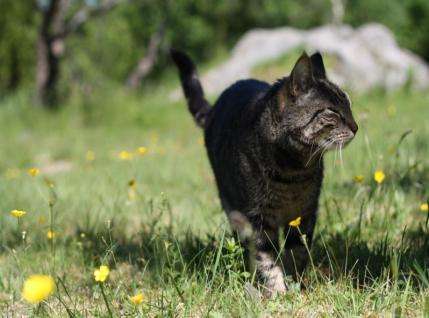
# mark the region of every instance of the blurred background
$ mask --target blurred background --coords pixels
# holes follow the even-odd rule
[[[66,277],[72,298],[70,302],[88,310],[86,316],[105,316],[98,310],[101,297],[92,281],[94,267],[104,264],[111,264],[116,301],[111,303],[118,312],[130,294],[143,290],[157,305],[146,309],[149,316],[206,316],[215,307],[221,314],[211,317],[288,316],[299,317],[318,312],[341,316],[420,316],[427,311],[429,242],[428,227],[429,169],[427,158],[429,154],[429,0],[103,0],[0,0],[0,311],[9,316],[30,316],[31,306],[24,307],[21,295],[22,281],[31,273],[52,272],[51,261],[58,277]],[[348,92],[359,131],[351,144],[342,152],[331,152],[325,156],[325,178],[320,201],[320,220],[317,226],[314,253],[321,275],[328,278],[314,288],[319,296],[296,289],[284,303],[292,312],[275,314],[280,307],[259,303],[246,296],[240,275],[232,276],[229,251],[217,266],[223,239],[229,228],[219,202],[212,173],[205,152],[202,131],[196,126],[187,110],[176,70],[167,56],[171,46],[183,50],[195,60],[209,100],[213,101],[224,88],[236,80],[249,77],[272,81],[288,74],[304,49],[310,54],[318,49],[323,55],[328,77]],[[8,212],[15,209],[28,212],[20,221]],[[64,309],[57,309],[53,316],[66,316]],[[386,178],[374,180],[375,171]],[[349,280],[349,273],[358,280]]]
[[[258,28],[273,28],[287,26],[305,30],[329,24],[347,24],[355,28],[373,21],[386,26],[393,34],[400,47],[409,50],[429,62],[429,3],[424,0],[307,0],[303,1],[283,0],[250,1],[240,0],[220,0],[215,3],[203,0],[160,1],[148,0],[42,0],[26,1],[0,0],[0,93],[3,98],[21,92],[31,93],[34,101],[46,108],[59,108],[70,102],[85,103],[98,91],[105,89],[105,85],[112,85],[119,90],[125,87],[139,90],[143,86],[162,85],[172,71],[168,57],[168,49],[172,46],[185,50],[199,63],[204,63],[204,67],[213,66],[227,58],[230,51],[247,31]],[[291,70],[283,67],[279,74],[285,75]]]

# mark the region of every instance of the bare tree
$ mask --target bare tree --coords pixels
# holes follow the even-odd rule
[[[345,10],[345,1],[347,0],[331,0],[332,18],[333,25],[334,24],[342,24],[344,16]]]
[[[47,6],[42,9],[42,22],[39,31],[37,46],[36,81],[37,99],[39,103],[49,108],[54,108],[57,104],[57,83],[59,78],[60,64],[61,57],[64,55],[65,47],[64,41],[68,36],[81,28],[89,18],[106,13],[116,6],[120,0],[107,0],[103,1],[97,6],[93,8],[85,6],[80,9],[68,19],[66,19],[66,12],[70,4],[71,0],[50,0]]]
[[[127,86],[131,88],[137,88],[148,74],[151,72],[156,63],[158,52],[162,42],[164,33],[165,25],[162,21],[158,29],[150,38],[149,43],[147,47],[145,56],[141,59],[137,65],[133,70],[128,77],[127,82]]]

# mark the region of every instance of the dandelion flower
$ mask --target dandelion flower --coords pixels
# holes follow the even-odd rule
[[[11,211],[10,214],[15,217],[19,218],[23,217],[26,213],[26,211],[19,210],[15,210],[15,209]]]
[[[420,211],[424,212],[428,212],[429,211],[429,207],[428,203],[424,203],[420,205]]]
[[[95,281],[100,282],[104,282],[107,278],[109,275],[110,271],[109,267],[105,265],[101,265],[99,268],[94,271],[94,277]]]
[[[198,143],[201,145],[205,145],[205,141],[203,137],[201,137],[198,139]]]
[[[132,201],[135,199],[136,193],[136,185],[137,185],[135,180],[133,179],[128,182],[128,197],[129,201]],[[129,203],[131,202],[127,202]]]
[[[137,153],[141,156],[144,156],[147,152],[147,148],[142,146],[137,149]]]
[[[374,180],[379,184],[380,184],[384,181],[385,177],[385,175],[383,171],[379,170],[377,171],[375,171],[374,176]]]
[[[353,177],[353,179],[355,183],[359,183],[359,184],[363,182],[364,180],[364,176],[362,175],[357,175]]]
[[[24,283],[22,293],[25,300],[28,302],[36,304],[39,303],[49,297],[53,293],[55,288],[55,284],[53,278],[49,276],[45,275],[31,275]]]
[[[138,305],[143,302],[144,298],[144,294],[143,293],[139,293],[133,296],[129,296],[130,301],[136,305]]]
[[[47,232],[47,238],[48,240],[52,240],[56,235],[56,233],[54,231],[50,230]]]
[[[301,217],[297,217],[297,218],[289,222],[289,226],[294,227],[298,227],[301,223]]]
[[[33,176],[33,177],[38,175],[40,172],[40,170],[35,168],[31,168],[29,169],[28,169],[27,173],[29,174],[27,175]]]
[[[126,161],[127,160],[131,160],[132,158],[132,153],[131,153],[127,151],[121,151],[119,154],[119,159]]]
[[[90,150],[88,151],[87,151],[85,156],[86,160],[90,162],[95,160],[96,156],[95,157],[95,152]]]

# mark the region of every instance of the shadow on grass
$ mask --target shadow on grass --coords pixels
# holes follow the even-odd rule
[[[158,229],[148,229],[130,238],[119,235],[111,235],[107,232],[103,233],[86,233],[84,248],[84,260],[89,263],[97,264],[104,261],[109,263],[116,262],[126,262],[150,272],[153,279],[160,283],[170,280],[172,275],[181,275],[187,277],[194,277],[206,281],[212,278],[214,273],[222,275],[231,268],[230,264],[235,264],[234,268],[244,270],[244,265],[242,253],[233,254],[224,247],[220,248],[223,240],[233,238],[226,233],[223,238],[221,232],[218,237],[212,236],[197,236],[190,232],[176,235],[168,227]]]
[[[417,284],[427,279],[427,273],[424,278],[415,270],[419,268],[426,269],[429,264],[429,236],[427,230],[420,228],[412,231],[405,231],[400,244],[393,244],[387,233],[382,240],[375,242],[362,239],[354,233],[341,233],[321,235],[316,239],[313,248],[314,259],[323,274],[334,280],[340,280],[346,278],[351,278],[357,286],[371,283],[379,279],[393,278],[406,281],[412,272]],[[229,269],[228,264],[231,264],[231,258],[228,259],[229,252],[223,247],[219,253],[222,237],[209,236],[205,237],[194,236],[191,232],[177,236],[173,235],[171,231],[164,229],[163,231],[157,230],[144,231],[133,238],[115,237],[110,247],[106,248],[105,240],[100,240],[100,233],[89,234],[85,251],[85,260],[92,263],[96,259],[114,258],[118,262],[127,262],[147,270],[163,281],[172,273],[197,277],[206,280],[214,275],[221,275]],[[237,268],[244,269],[243,255],[239,253],[234,256],[233,262],[237,263]],[[104,233],[101,237],[108,237],[108,233]],[[218,257],[218,266],[214,267]]]
[[[377,279],[390,277],[394,279],[407,280],[410,274],[413,273],[417,283],[427,280],[427,276],[426,269],[429,264],[429,236],[428,231],[421,227],[415,230],[408,230],[404,231],[400,244],[393,243],[387,232],[384,236],[383,239],[375,242],[362,239],[357,233],[347,233],[349,234],[338,233],[326,236],[321,235],[315,239],[315,243],[313,247],[313,254],[318,266],[325,272],[323,269],[327,269],[328,276],[335,280],[344,277],[349,277],[353,279],[355,283],[360,285],[369,284]],[[419,268],[424,270],[418,273]],[[423,272],[425,277],[421,277]]]
[[[176,235],[172,228],[167,226],[156,225],[143,227],[140,233],[128,237],[122,227],[119,231],[85,231],[85,239],[81,240],[84,262],[89,266],[107,263],[114,267],[116,263],[128,263],[142,270],[148,271],[155,283],[164,283],[170,281],[172,275],[179,275],[184,279],[192,277],[206,281],[211,279],[218,274],[220,280],[230,270],[245,271],[244,258],[242,253],[231,253],[222,242],[233,237],[229,234],[225,234],[218,231],[216,235],[196,235],[190,231]],[[427,270],[429,266],[429,230],[422,225],[419,229],[405,230],[399,244],[394,242],[387,232],[382,240],[377,241],[360,238],[356,231],[332,233],[321,233],[314,239],[313,258],[321,273],[334,281],[346,278],[352,279],[356,286],[370,285],[377,279],[395,278],[406,282],[411,275],[416,285],[428,284],[429,280]],[[68,238],[64,243],[66,248],[75,246],[76,238]],[[20,242],[9,242],[1,244],[11,249]],[[80,233],[76,232],[77,239]],[[41,249],[47,247],[40,245]]]

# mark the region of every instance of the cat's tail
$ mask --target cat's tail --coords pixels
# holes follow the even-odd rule
[[[196,122],[199,126],[204,128],[209,111],[211,107],[207,100],[205,99],[203,90],[198,76],[196,67],[188,55],[180,51],[172,49],[170,52],[172,58],[178,69],[182,87],[187,101],[189,110],[193,116]]]

